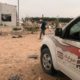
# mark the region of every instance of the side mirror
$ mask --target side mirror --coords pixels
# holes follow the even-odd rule
[[[55,33],[56,36],[62,37],[62,28],[56,28]]]

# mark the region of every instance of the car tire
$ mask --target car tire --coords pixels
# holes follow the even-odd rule
[[[41,61],[41,65],[45,73],[46,72],[48,74],[52,75],[56,73],[56,70],[54,69],[52,59],[51,54],[48,48],[44,48],[41,52],[41,55],[40,59]]]

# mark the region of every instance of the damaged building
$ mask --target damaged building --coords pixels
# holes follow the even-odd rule
[[[0,3],[0,25],[12,26],[16,26],[17,22],[17,11],[16,6],[2,3]]]

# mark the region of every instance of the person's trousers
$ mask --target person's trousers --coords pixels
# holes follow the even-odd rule
[[[43,34],[44,36],[45,34],[45,30],[41,30],[40,35],[40,40]]]

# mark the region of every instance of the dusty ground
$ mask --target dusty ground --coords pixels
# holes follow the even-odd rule
[[[8,35],[10,36],[0,36],[0,80],[55,80],[57,79],[55,75],[55,77],[51,76],[48,75],[44,73],[42,69],[39,61],[39,54],[40,54],[39,50],[40,46],[40,42],[42,42],[37,38],[40,37],[36,34],[32,35],[33,34],[29,34],[25,36],[24,36],[21,38],[12,38],[12,36]],[[61,80],[69,80],[65,77],[67,76],[62,76],[64,75],[60,76]],[[38,58],[37,59],[31,58],[29,58],[33,55],[34,55],[38,56]],[[60,80],[59,77],[58,79]],[[14,79],[15,78],[17,79]]]

